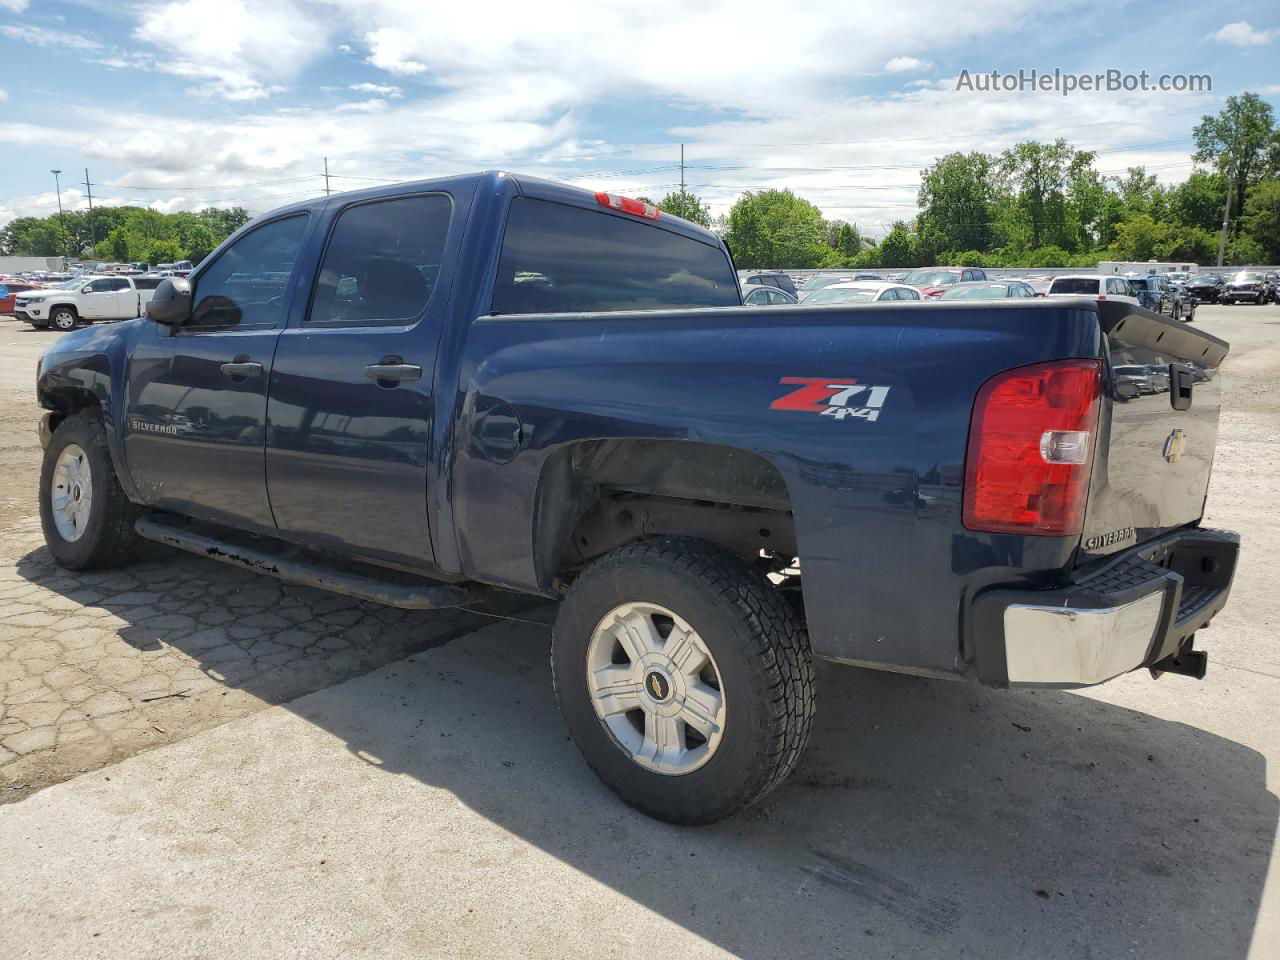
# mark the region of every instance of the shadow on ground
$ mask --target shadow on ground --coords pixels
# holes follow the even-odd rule
[[[1244,958],[1249,950],[1277,825],[1278,799],[1266,790],[1264,758],[1255,751],[1201,730],[1064,692],[992,692],[970,685],[835,668],[821,670],[818,726],[798,773],[758,810],[708,829],[673,829],[632,812],[597,782],[568,741],[554,702],[547,665],[547,627],[516,623],[494,626],[290,704],[290,710],[340,739],[361,762],[442,789],[505,830],[733,954],[749,958],[875,956]]]

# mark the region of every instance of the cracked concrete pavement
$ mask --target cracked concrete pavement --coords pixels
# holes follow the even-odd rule
[[[49,784],[368,671],[492,621],[479,614],[453,610],[433,612],[401,611],[280,582],[157,546],[147,548],[142,561],[118,571],[74,575],[55,566],[44,546],[34,500],[41,453],[34,429],[39,410],[33,392],[34,361],[57,334],[34,330],[7,317],[0,319],[0,609],[0,803],[13,802]]]

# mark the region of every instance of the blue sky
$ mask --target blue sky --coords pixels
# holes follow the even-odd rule
[[[1080,148],[1099,150],[1098,168],[1109,174],[1140,163],[1170,183],[1190,172],[1191,128],[1202,114],[1219,110],[1226,96],[1250,89],[1280,105],[1280,9],[1272,2],[1236,2],[1225,8],[1178,2],[1009,0],[868,2],[643,2],[443,4],[412,0],[0,0],[0,221],[57,210],[51,168],[63,169],[62,202],[70,210],[84,207],[84,167],[89,168],[96,201],[145,203],[163,211],[238,203],[256,212],[323,192],[323,158],[328,156],[333,190],[494,167],[558,178],[592,188],[659,197],[679,181],[679,143],[685,142],[686,182],[720,213],[745,189],[788,185],[832,217],[842,217],[879,236],[895,218],[912,215],[920,167],[951,150],[997,150],[1023,139],[1065,137]],[[1042,70],[1210,74],[1213,92],[978,93],[955,90],[959,72]]]

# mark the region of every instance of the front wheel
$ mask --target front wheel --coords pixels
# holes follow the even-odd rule
[[[42,527],[46,543],[55,560],[62,566],[74,570],[108,569],[128,562],[140,541],[133,528],[139,509],[127,499],[117,480],[110,457],[105,429],[100,419],[86,411],[68,417],[57,427],[44,454],[40,481],[39,502]]]
[[[572,738],[595,773],[626,802],[652,817],[676,824],[705,824],[721,820],[760,800],[791,773],[807,741],[813,719],[815,678],[808,637],[795,612],[764,576],[736,554],[706,541],[671,538],[628,544],[599,559],[577,578],[561,606],[553,634],[552,667],[557,697]]]
[[[65,332],[74,329],[77,323],[77,315],[74,310],[68,307],[57,307],[50,315],[50,323],[55,329]]]

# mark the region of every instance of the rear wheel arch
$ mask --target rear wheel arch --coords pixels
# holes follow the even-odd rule
[[[670,439],[616,439],[585,441],[565,446],[547,458],[539,477],[533,521],[533,552],[538,583],[550,592],[558,592],[584,565],[624,544],[661,536],[696,537],[727,548],[749,560],[759,559],[762,550],[790,560],[798,555],[790,497],[783,475],[773,463],[759,453],[721,445]]]

